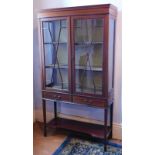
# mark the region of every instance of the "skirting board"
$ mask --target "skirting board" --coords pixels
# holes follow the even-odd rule
[[[92,123],[97,124],[104,124],[104,122],[102,121],[89,119],[84,117],[81,117],[73,115],[68,115],[60,113],[58,113],[58,115],[59,117],[69,119],[76,120],[84,122]],[[113,139],[117,139],[122,140],[122,126],[121,124],[113,123]],[[35,121],[43,122],[43,117],[42,110],[35,110]],[[49,112],[46,112],[47,122],[51,120],[53,118],[54,114]]]

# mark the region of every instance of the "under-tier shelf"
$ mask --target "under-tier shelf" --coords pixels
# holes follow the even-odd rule
[[[84,134],[91,135],[92,137],[101,138],[105,138],[104,136],[105,130],[105,126],[103,125],[94,124],[82,122],[77,121],[73,120],[66,119],[62,118],[56,118],[52,120],[48,123],[48,125],[49,127],[56,128],[66,129],[79,132],[80,131],[82,133],[86,133]],[[108,138],[111,132],[111,131],[110,127],[107,127],[106,133],[106,138]]]

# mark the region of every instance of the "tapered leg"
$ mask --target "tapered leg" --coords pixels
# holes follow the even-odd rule
[[[44,135],[46,138],[47,134],[47,130],[46,119],[46,101],[44,100],[42,100],[43,108],[43,119],[44,123],[43,121],[44,125]]]
[[[113,102],[110,106],[110,125],[111,131],[110,138],[112,138],[112,129],[113,117]]]
[[[105,141],[104,150],[107,151],[107,120],[108,116],[107,118],[108,112],[107,108],[105,108],[104,117],[104,124],[105,128],[104,133],[104,137]]]
[[[54,101],[54,117],[57,118],[57,103],[58,102]]]

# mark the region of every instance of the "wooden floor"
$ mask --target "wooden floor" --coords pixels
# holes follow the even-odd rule
[[[52,154],[61,144],[67,136],[68,134],[68,132],[61,130],[62,131],[58,130],[54,131],[55,130],[48,130],[48,136],[46,137],[43,136],[43,127],[41,123],[37,122],[35,124],[34,122],[34,127],[33,132],[34,130],[33,145],[34,145],[33,150],[34,151],[33,155],[52,155]],[[117,143],[121,143],[121,141],[117,140],[110,140]]]

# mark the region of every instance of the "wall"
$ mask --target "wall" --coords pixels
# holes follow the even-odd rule
[[[38,44],[37,23],[37,15],[36,17],[37,12],[41,9],[51,8],[62,7],[77,6],[84,5],[103,4],[110,3],[115,5],[118,9],[118,13],[116,27],[116,45],[115,50],[116,54],[115,63],[115,76],[114,83],[115,81],[114,100],[114,108],[113,129],[113,137],[119,139],[121,139],[121,125],[122,121],[121,102],[121,27],[121,1],[109,0],[87,0],[83,1],[71,0],[34,0],[34,19],[33,26],[34,38],[33,43],[34,41],[34,46],[33,50],[34,60],[33,59],[34,65],[34,70],[33,68],[34,74],[34,106],[35,120],[43,121],[42,120],[42,114],[41,107],[42,109],[41,98],[41,86],[39,58]],[[69,105],[64,103],[60,103],[58,109],[60,113],[60,116],[70,118],[72,115],[72,119],[76,119],[89,122],[99,123],[103,123],[103,110],[99,109],[94,110],[94,108],[90,108],[83,106]],[[49,120],[52,116],[53,108],[53,106],[50,102],[47,107],[48,111],[47,113],[47,117]],[[75,117],[74,115],[78,115],[80,117]]]

